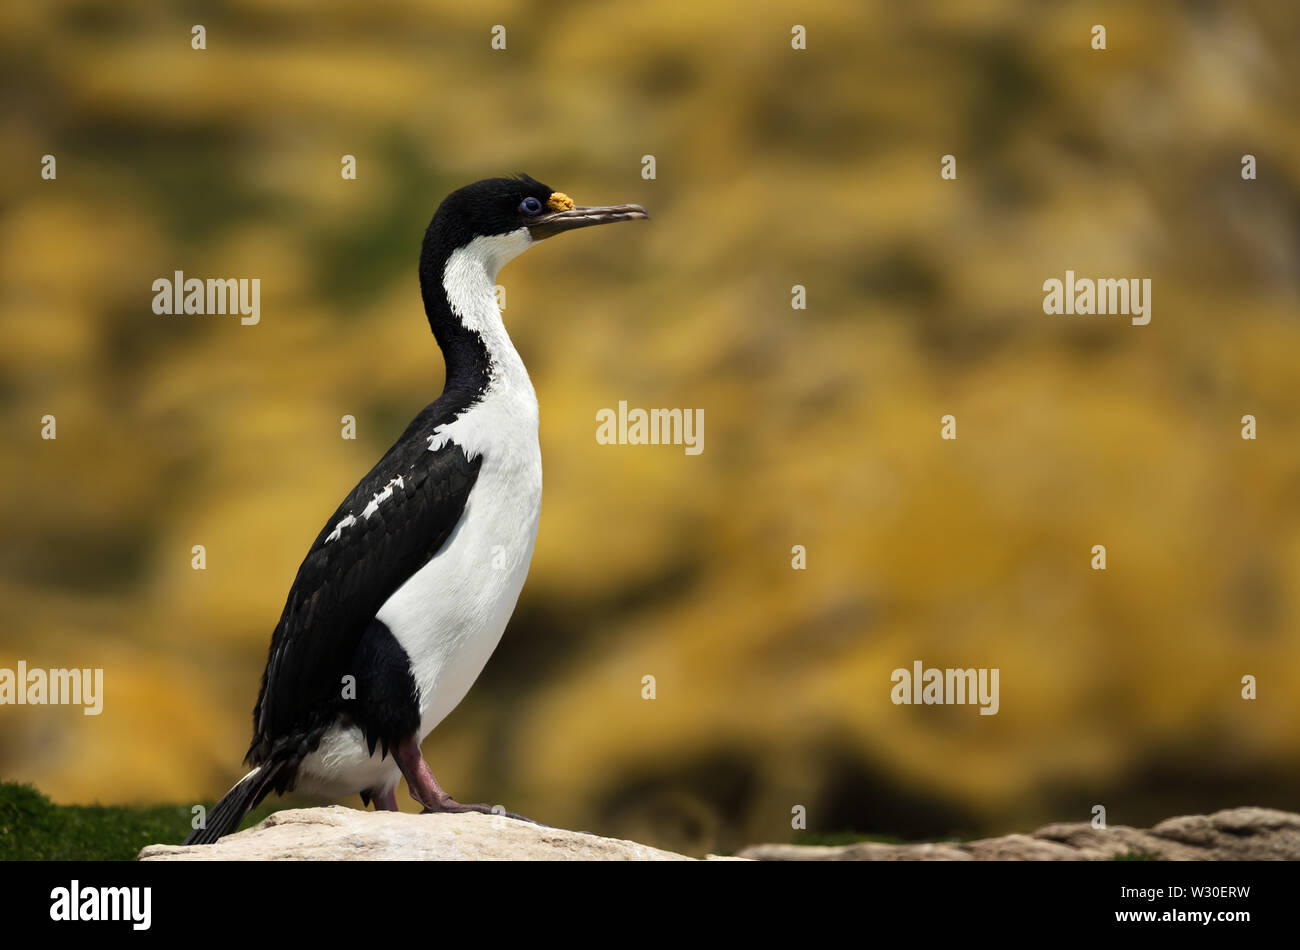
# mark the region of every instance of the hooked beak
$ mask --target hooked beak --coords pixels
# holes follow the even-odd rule
[[[565,231],[592,226],[631,220],[649,219],[649,214],[642,206],[634,204],[621,204],[608,206],[586,207],[573,207],[543,216],[527,226],[532,239],[537,241]]]

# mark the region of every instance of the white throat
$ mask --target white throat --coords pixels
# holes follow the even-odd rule
[[[525,435],[531,443],[530,450],[536,452],[537,406],[535,393],[526,369],[506,331],[496,297],[496,279],[499,269],[534,243],[525,227],[506,234],[480,237],[453,252],[448,258],[443,275],[443,288],[453,314],[468,329],[478,334],[483,341],[490,361],[489,381],[479,405],[455,423],[439,427],[429,447],[435,450],[451,436],[472,456],[486,449],[498,438]],[[471,426],[470,417],[474,417],[478,425]]]
[[[499,364],[510,357],[518,358],[504,326],[496,296],[496,280],[499,269],[534,243],[525,227],[505,234],[479,237],[449,255],[443,274],[443,288],[452,312],[466,328],[480,335],[494,363]]]

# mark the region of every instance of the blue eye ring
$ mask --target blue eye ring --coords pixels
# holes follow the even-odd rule
[[[540,214],[543,209],[542,203],[537,197],[530,196],[523,199],[518,209],[525,215],[534,216]]]

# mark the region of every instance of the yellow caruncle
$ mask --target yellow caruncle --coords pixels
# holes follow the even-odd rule
[[[553,212],[557,212],[572,210],[575,206],[573,200],[566,194],[559,192],[554,192],[550,196],[547,202],[547,209]]]

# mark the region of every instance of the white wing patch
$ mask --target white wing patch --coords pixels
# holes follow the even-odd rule
[[[404,489],[404,481],[400,475],[390,480],[383,490],[374,496],[363,510],[362,517],[367,519],[377,511],[380,504],[392,497],[394,487]],[[337,523],[333,530],[327,537],[325,544],[337,540],[341,537],[343,530],[356,524],[358,520],[350,513]]]
[[[363,510],[362,516],[367,519],[377,511],[380,504],[392,497],[394,486],[404,489],[404,483],[401,476],[397,476],[389,481],[386,487],[379,493],[373,496],[372,500]]]
[[[350,513],[338,522],[332,532],[326,537],[326,543],[338,540],[341,536],[342,532],[345,528],[349,527],[356,523],[356,520]]]

